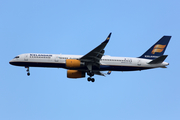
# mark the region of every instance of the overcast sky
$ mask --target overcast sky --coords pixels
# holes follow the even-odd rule
[[[177,0],[135,0],[85,0],[53,0],[49,1],[45,0],[0,0],[0,40],[1,48],[0,52],[1,56],[0,68],[0,119],[3,120],[93,120],[180,120],[180,80],[179,76],[180,72],[179,52],[180,34],[180,2]],[[40,53],[63,54],[71,54],[84,55],[104,41],[110,32],[112,32],[111,38],[105,49],[105,55],[128,57],[137,57],[142,54],[158,40],[164,35],[168,35],[172,36],[171,40],[166,50],[165,54],[169,55],[165,61],[170,63],[167,69],[159,68],[150,70],[130,72],[114,72],[109,76],[103,77],[99,76],[95,76],[96,82],[88,82],[86,78],[76,79],[67,79],[67,70],[63,69],[49,68],[30,68],[31,77],[26,75],[26,69],[23,67],[10,66],[9,61],[17,55],[24,53]]]

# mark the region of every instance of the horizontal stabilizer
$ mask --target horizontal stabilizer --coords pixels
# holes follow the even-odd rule
[[[94,74],[104,76],[112,74],[111,73],[111,71],[106,72],[108,73],[103,73],[99,71],[95,72],[94,73]]]
[[[168,68],[166,66],[162,66],[161,68]]]
[[[155,59],[148,63],[149,64],[157,64],[161,63],[165,60],[168,55],[163,55]]]

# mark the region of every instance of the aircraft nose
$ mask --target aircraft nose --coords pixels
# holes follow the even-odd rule
[[[13,60],[9,61],[9,64],[13,65],[13,61],[11,61]]]
[[[12,65],[12,62],[10,60],[9,63],[10,64]]]

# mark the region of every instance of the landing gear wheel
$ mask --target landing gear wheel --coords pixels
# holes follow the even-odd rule
[[[90,80],[93,82],[95,82],[95,79],[93,78]]]
[[[29,67],[24,67],[28,69],[25,71],[27,71],[27,75],[30,76]]]
[[[27,73],[28,76],[30,76],[30,73]]]
[[[88,80],[89,83],[91,80],[91,78],[89,76],[87,80]]]
[[[91,82],[95,82],[95,79],[90,77],[89,76],[87,80],[90,82],[91,80]]]
[[[91,71],[90,76],[94,76],[94,73],[92,72]]]
[[[90,77],[94,76],[94,73],[92,72],[87,72],[87,75],[91,76]]]

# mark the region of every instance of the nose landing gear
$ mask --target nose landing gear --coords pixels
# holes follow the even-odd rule
[[[27,71],[27,75],[30,76],[29,67],[24,67],[28,69],[25,71]]]

